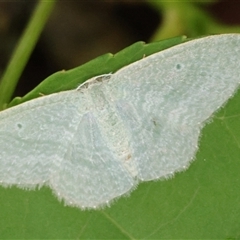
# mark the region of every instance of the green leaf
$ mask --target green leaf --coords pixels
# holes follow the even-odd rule
[[[236,239],[240,237],[240,193],[239,189],[240,181],[240,166],[239,162],[240,150],[240,91],[214,116],[213,121],[203,129],[196,158],[187,171],[176,174],[174,178],[162,181],[153,181],[141,183],[129,196],[120,198],[113,203],[110,208],[107,207],[101,210],[82,211],[77,208],[65,207],[53,196],[50,189],[45,187],[35,191],[25,191],[14,187],[7,189],[0,187],[0,197],[1,201],[0,208],[1,215],[0,222],[0,238],[18,238],[29,239],[33,238],[46,239],[63,239],[67,238],[76,239],[186,239]],[[93,61],[98,62],[99,66],[94,74],[90,73],[93,66],[86,64],[86,69],[77,68],[63,73],[68,79],[62,78],[69,84],[65,89],[59,79],[54,85],[53,80],[62,74],[57,73],[49,77],[44,83],[19,101],[25,101],[38,96],[40,92],[46,94],[57,91],[75,88],[79,83],[80,76],[84,75],[83,80],[95,75],[116,71],[117,67],[111,70],[107,66],[110,61],[115,61],[116,65],[127,60],[126,65],[131,62],[129,55],[117,60],[110,60],[116,58],[105,55]],[[75,74],[74,79],[70,78],[71,73]],[[145,52],[140,52],[140,59]]]
[[[47,95],[49,94],[66,90],[71,90],[76,88],[82,83],[92,77],[103,74],[112,73],[125,66],[131,63],[141,59],[154,53],[184,42],[187,37],[181,36],[153,43],[147,44],[143,42],[138,42],[126,48],[114,55],[110,53],[101,56],[83,65],[67,71],[60,71],[51,75],[42,82],[39,85],[26,95],[23,98],[17,97],[12,100],[8,106],[9,107],[16,105],[43,95]]]

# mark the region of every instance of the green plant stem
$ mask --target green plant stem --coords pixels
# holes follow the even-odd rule
[[[51,12],[55,4],[56,0],[47,1],[45,0],[41,0],[37,5],[27,26],[18,44],[2,77],[0,84],[0,110],[3,109],[10,100],[15,89],[18,81],[38,40],[40,35]]]

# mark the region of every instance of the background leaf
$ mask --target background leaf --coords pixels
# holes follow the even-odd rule
[[[9,107],[43,95],[47,95],[53,93],[66,90],[71,90],[76,88],[82,83],[90,78],[98,75],[112,73],[125,66],[131,63],[141,59],[154,53],[168,48],[175,45],[182,43],[187,37],[181,36],[153,43],[147,44],[143,42],[138,42],[126,48],[114,55],[110,53],[100,56],[93,60],[83,65],[73,69],[66,71],[61,71],[53,74],[46,79],[30,92],[25,96],[21,98],[16,96],[9,105]]]

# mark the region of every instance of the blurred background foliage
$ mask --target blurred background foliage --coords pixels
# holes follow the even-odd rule
[[[234,1],[152,1],[148,1],[58,1],[55,6],[39,40],[24,71],[14,94],[14,96],[22,96],[31,90],[44,79],[51,74],[62,69],[70,69],[82,64],[100,55],[108,52],[115,53],[124,48],[137,41],[144,41],[149,42],[181,35],[185,35],[188,37],[196,37],[215,33],[240,32],[240,1]],[[22,33],[38,1],[0,1],[0,76],[1,76]]]

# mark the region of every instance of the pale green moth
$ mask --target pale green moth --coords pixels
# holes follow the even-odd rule
[[[33,189],[37,186],[48,185],[53,191],[59,200],[63,200],[66,205],[76,206],[80,208],[98,208],[109,204],[112,200],[133,190],[140,181],[146,181],[171,177],[176,172],[186,169],[194,158],[198,145],[199,134],[206,122],[238,89],[240,81],[240,34],[225,34],[196,39],[167,49],[144,58],[121,69],[115,73],[96,77],[87,81],[77,89],[61,92],[38,98],[0,112],[0,185],[9,187],[13,185],[27,189]]]

